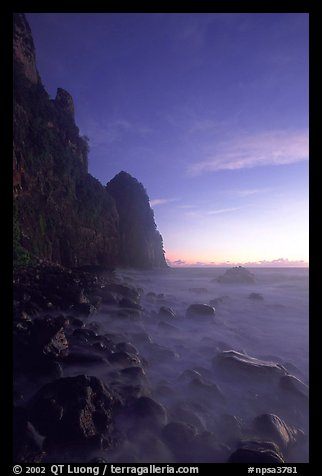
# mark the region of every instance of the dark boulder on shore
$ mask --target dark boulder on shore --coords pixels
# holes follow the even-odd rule
[[[29,405],[30,420],[37,430],[43,435],[47,437],[47,445],[80,444],[86,442],[90,443],[97,440],[97,437],[110,434],[113,428],[113,412],[119,401],[118,396],[104,385],[98,378],[81,375],[74,377],[62,378],[46,385],[39,390]]]
[[[269,441],[247,441],[242,444],[230,457],[227,462],[230,463],[283,463],[285,462],[277,445]]]
[[[288,424],[278,416],[273,414],[264,414],[256,417],[253,422],[254,429],[258,432],[260,436],[266,439],[274,442],[284,451],[290,447],[294,446],[299,440],[303,439],[304,435],[303,431],[293,426]]]
[[[262,360],[231,350],[226,350],[217,354],[212,361],[213,365],[222,375],[227,375],[230,379],[233,375],[237,378],[243,379],[246,378],[251,378],[256,379],[261,378],[265,380],[269,378],[278,381],[280,377],[287,374],[286,370],[282,365],[269,361]]]
[[[43,449],[43,442],[44,438],[38,433],[28,419],[27,411],[21,407],[15,407],[13,415],[13,432],[15,436],[13,444],[13,458],[15,463],[31,463],[36,464],[41,462],[45,456],[45,452]]]
[[[215,310],[215,308],[209,305],[205,304],[191,304],[188,308],[186,312],[186,317],[189,319],[197,319],[202,321],[213,322],[214,322]]]

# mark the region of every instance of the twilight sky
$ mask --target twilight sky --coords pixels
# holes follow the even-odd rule
[[[269,265],[302,265],[308,262],[308,20],[308,14],[184,14],[33,13],[26,15],[31,27],[35,44],[38,69],[44,84],[51,97],[55,96],[57,87],[62,87],[72,94],[75,104],[77,126],[90,140],[89,172],[104,184],[121,170],[127,171],[143,183],[151,200],[157,225],[163,237],[167,260],[174,265],[239,263]]]

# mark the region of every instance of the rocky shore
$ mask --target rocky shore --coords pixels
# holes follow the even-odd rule
[[[31,463],[46,462],[86,462],[99,460],[125,462],[270,462],[281,463],[288,460],[289,456],[306,438],[303,430],[273,413],[260,412],[261,405],[257,400],[258,415],[249,423],[231,412],[231,397],[224,389],[226,379],[243,379],[254,394],[255,401],[265,392],[263,384],[274,385],[277,393],[271,407],[278,411],[286,394],[289,403],[290,417],[307,406],[308,390],[305,384],[291,374],[281,365],[255,359],[233,350],[217,349],[210,361],[211,370],[191,365],[190,368],[180,367],[180,358],[194,355],[195,349],[185,348],[178,336],[185,326],[215,326],[215,307],[197,302],[187,307],[185,315],[178,315],[168,304],[166,294],[146,292],[125,276],[121,277],[113,271],[98,268],[68,269],[58,265],[41,263],[32,267],[21,268],[14,273],[14,461]],[[149,331],[154,329],[167,340],[178,343],[178,353],[170,347],[163,346],[154,341]],[[170,378],[162,380],[162,372],[170,376],[169,369],[177,367],[179,375],[170,383]],[[156,387],[153,377],[159,370],[161,379]],[[110,322],[110,328],[101,325],[103,316]],[[203,352],[207,355],[206,338],[202,338]],[[215,301],[219,307],[223,300]]]

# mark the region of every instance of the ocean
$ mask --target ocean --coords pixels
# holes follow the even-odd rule
[[[309,383],[309,270],[301,268],[253,268],[254,284],[227,284],[218,282],[217,278],[225,273],[225,268],[172,268],[162,271],[116,270],[116,274],[126,285],[138,288],[141,295],[142,315],[131,319],[115,319],[108,306],[102,307],[98,313],[89,318],[101,333],[114,336],[118,341],[131,343],[138,352],[144,367],[144,379],[140,380],[139,395],[150,397],[164,407],[167,423],[174,423],[172,434],[179,432],[179,441],[171,441],[174,449],[171,453],[163,440],[146,428],[140,428],[140,438],[128,436],[127,443],[108,455],[108,462],[155,462],[194,461],[225,462],[231,452],[246,441],[274,441],[274,431],[256,426],[256,418],[269,414],[276,415],[300,436],[294,445],[290,444],[284,454],[287,462],[308,462],[308,402],[305,393]],[[205,443],[200,450],[187,456],[180,448],[184,442],[184,433],[198,435]],[[191,304],[209,304],[215,308],[214,316],[187,316],[186,311]],[[91,366],[91,375],[96,375],[109,384],[114,380],[118,383],[118,375],[99,366]],[[76,375],[87,370],[83,368],[72,368],[69,375]],[[120,427],[125,434],[130,433],[126,422],[120,420]]]

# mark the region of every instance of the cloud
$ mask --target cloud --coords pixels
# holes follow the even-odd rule
[[[176,198],[156,198],[158,199],[154,199],[150,200],[150,205],[151,207],[155,207],[160,205],[164,205],[165,204],[174,202],[180,200]]]
[[[250,196],[256,194],[265,192],[269,190],[268,188],[262,189],[246,189],[234,190],[230,190],[223,192],[225,193],[239,197],[245,197]]]
[[[167,258],[167,262],[170,266],[174,265],[176,266],[185,265],[186,263],[186,261],[180,259],[173,261],[172,261],[168,259]]]
[[[229,207],[231,208],[226,208],[211,210],[207,211],[206,214],[211,215],[218,214],[227,213],[239,210],[242,207]]]
[[[272,260],[264,260],[248,262],[229,262],[231,261],[220,262],[210,261],[212,262],[201,261],[197,261],[193,262],[189,261],[185,261],[180,259],[171,261],[167,260],[168,264],[171,266],[196,267],[215,267],[224,268],[237,266],[252,267],[293,267],[293,268],[297,267],[306,268],[309,266],[308,262],[301,260],[291,260],[283,258],[280,258]]]
[[[307,131],[270,131],[270,132],[244,137],[228,143],[222,143],[206,160],[195,163],[188,167],[187,172],[188,176],[197,176],[207,172],[222,170],[234,170],[271,165],[285,165],[308,160],[309,156],[309,143]]]

